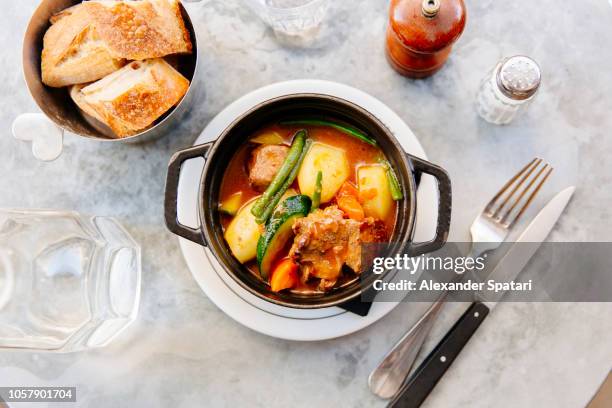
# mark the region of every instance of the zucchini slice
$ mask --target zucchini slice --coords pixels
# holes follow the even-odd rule
[[[296,219],[304,217],[308,215],[311,207],[311,199],[305,195],[295,195],[284,200],[274,212],[266,225],[264,233],[259,239],[257,246],[257,259],[261,277],[265,280],[269,278],[273,262],[277,259],[279,254],[285,247],[290,238],[293,236],[292,225]]]

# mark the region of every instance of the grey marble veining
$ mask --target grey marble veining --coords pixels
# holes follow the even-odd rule
[[[412,127],[431,159],[448,169],[454,182],[453,239],[466,239],[469,225],[481,206],[507,177],[536,154],[546,157],[558,167],[550,190],[574,183],[579,189],[550,239],[560,240],[609,240],[612,191],[612,75],[612,7],[606,1],[468,1],[468,25],[447,66],[433,78],[415,82],[399,76],[388,67],[383,54],[387,1],[336,1],[318,41],[311,48],[298,50],[280,46],[268,29],[236,0],[212,1],[190,5],[203,48],[204,89],[188,120],[177,132],[149,145],[106,145],[67,136],[65,152],[57,161],[42,164],[33,159],[28,146],[10,137],[10,123],[19,113],[36,110],[21,77],[21,37],[37,0],[3,2],[0,17],[0,192],[0,207],[43,207],[73,209],[84,213],[117,216],[143,245],[143,294],[139,320],[108,348],[80,354],[0,353],[0,385],[77,385],[79,402],[85,406],[339,406],[362,407],[385,405],[367,391],[367,375],[388,349],[417,318],[427,305],[402,304],[380,322],[349,337],[313,343],[282,342],[248,330],[221,313],[201,292],[182,259],[177,240],[163,227],[162,202],[166,165],[172,152],[191,144],[209,120],[225,106],[248,91],[281,80],[304,78],[336,80],[367,91],[389,105]],[[481,327],[426,402],[427,407],[583,407],[612,367],[612,304],[531,304],[501,304]],[[499,58],[516,53],[527,53],[543,66],[543,88],[526,114],[510,126],[494,127],[477,118],[472,102],[480,80]],[[428,349],[464,310],[464,304],[449,304],[428,345]]]

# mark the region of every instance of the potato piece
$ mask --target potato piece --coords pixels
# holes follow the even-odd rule
[[[284,144],[284,140],[281,134],[275,131],[267,131],[256,136],[249,141],[257,144],[263,144],[280,145]]]
[[[219,207],[219,211],[223,213],[231,216],[235,216],[239,210],[241,206],[242,202],[242,196],[243,194],[241,190],[229,196],[227,199],[220,203]]]
[[[262,226],[256,223],[255,216],[251,213],[251,209],[255,203],[257,198],[254,198],[241,207],[237,214],[228,226],[224,234],[225,239],[229,246],[232,253],[237,260],[243,264],[251,260],[256,258],[257,244],[262,232]]]
[[[316,142],[311,147],[305,157],[298,174],[298,182],[301,193],[307,195],[312,199],[314,194],[317,176],[318,171],[322,171],[322,180],[321,203],[329,202],[347,179],[350,174],[350,169],[348,160],[344,150],[324,144]]]
[[[372,217],[376,219],[385,220],[390,213],[393,207],[393,201],[388,182],[385,167],[381,165],[369,165],[359,167],[357,174],[360,202],[361,201],[366,216]]]

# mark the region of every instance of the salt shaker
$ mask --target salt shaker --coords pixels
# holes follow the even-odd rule
[[[526,56],[519,55],[507,58],[498,63],[489,75],[483,80],[477,96],[477,111],[484,120],[494,124],[509,124],[521,111],[526,108],[537,92],[541,81],[541,73],[538,64],[532,59]]]

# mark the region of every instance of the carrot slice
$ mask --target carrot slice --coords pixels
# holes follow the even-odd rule
[[[351,182],[347,181],[345,181],[338,192],[337,191],[336,197],[349,196],[359,197],[359,192],[356,186],[354,186]]]
[[[364,202],[372,199],[376,197],[377,195],[377,190],[372,188],[369,189],[361,190],[359,194],[359,198],[360,202]]]
[[[362,206],[354,195],[345,195],[343,196],[337,197],[337,203],[339,208],[351,219],[358,221],[362,221],[365,217],[364,210]]]
[[[270,281],[271,291],[278,292],[282,290],[295,287],[298,282],[298,278],[297,274],[298,266],[292,259],[286,258],[277,264],[272,273]]]

